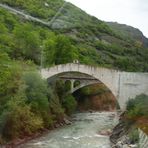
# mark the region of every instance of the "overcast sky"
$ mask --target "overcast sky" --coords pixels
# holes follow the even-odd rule
[[[106,21],[111,21],[129,25],[134,27],[140,29],[147,38],[148,36],[148,0],[65,0],[74,4],[80,8],[84,10],[88,13],[95,16],[100,19]]]

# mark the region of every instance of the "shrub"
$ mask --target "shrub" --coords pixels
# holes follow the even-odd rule
[[[132,99],[127,102],[127,110],[125,115],[126,119],[127,125],[128,126],[135,124],[136,127],[140,128],[146,132],[147,134],[148,132],[148,128],[147,130],[148,124],[148,96],[144,94],[142,94],[137,96],[136,95],[135,99]]]
[[[66,110],[66,112],[69,116],[70,115],[76,110],[77,103],[75,99],[72,95],[69,95],[65,97],[63,102],[63,106]]]
[[[137,143],[139,140],[139,134],[138,129],[134,128],[134,130],[133,128],[129,134],[129,137],[131,141],[131,143]]]
[[[50,111],[48,98],[49,94],[49,89],[47,85],[47,82],[42,79],[40,75],[36,72],[29,72],[24,74],[24,79],[26,84],[26,88],[25,92],[27,97],[27,103],[30,104],[32,112],[38,115],[43,119],[44,123],[45,126],[48,127],[52,124],[52,119]]]
[[[30,106],[26,105],[25,102],[25,96],[22,94],[17,94],[9,101],[8,101],[6,110],[4,110],[0,117],[0,124],[2,137],[9,140],[20,137],[20,136],[29,135],[33,133],[42,128],[43,128],[43,123],[42,118],[39,118],[41,117],[35,115],[35,114],[31,112],[31,110]]]

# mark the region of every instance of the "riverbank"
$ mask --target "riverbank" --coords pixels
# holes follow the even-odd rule
[[[116,121],[118,120],[116,114],[117,116],[116,112],[103,112],[87,111],[89,112],[77,113],[72,116],[73,117],[68,119],[66,118],[62,121],[64,122],[56,123],[52,129],[43,129],[38,132],[38,133],[30,135],[30,136],[23,137],[20,139],[16,139],[12,141],[6,145],[2,146],[2,148],[18,148],[22,147],[24,148],[28,147],[23,145],[26,145],[28,143],[32,143],[32,141],[36,141],[37,145],[37,148],[38,148],[38,141],[40,141],[40,143],[44,142],[45,139],[43,138],[42,140],[42,137],[49,137],[46,142],[50,144],[52,144],[52,139],[57,136],[61,135],[60,139],[62,137],[64,138],[60,141],[62,141],[66,140],[65,143],[72,141],[76,141],[80,142],[81,140],[86,138],[88,141],[85,142],[91,141],[90,142],[90,144],[92,140],[99,144],[102,143],[100,139],[104,139],[106,142],[106,143],[103,141],[104,144],[108,146],[106,147],[109,148],[109,144],[110,144],[109,140],[109,136],[111,132],[111,130],[117,123]],[[60,131],[63,132],[61,131],[65,130],[67,131],[62,134],[60,133],[55,136],[55,135],[52,134]],[[69,136],[69,132],[70,132],[73,131],[72,134],[73,135],[71,138],[71,133]],[[79,134],[77,135],[73,134],[78,132]],[[86,129],[81,131],[80,130],[84,128]],[[85,144],[83,143],[82,147],[84,147]],[[76,126],[75,130],[73,127],[75,127]],[[59,142],[59,140],[56,141]],[[92,146],[93,148],[93,143]],[[67,130],[68,128],[68,132]],[[93,134],[92,132],[93,130]],[[88,133],[89,131],[89,135]]]
[[[26,143],[34,139],[38,138],[42,136],[44,136],[54,130],[58,128],[64,127],[64,126],[72,124],[72,120],[71,122],[70,117],[66,118],[64,118],[63,121],[59,122],[60,123],[56,123],[49,129],[45,129],[45,128],[40,130],[36,133],[29,135],[16,139],[15,139],[8,143],[3,145],[0,145],[0,148],[14,148],[18,147],[18,146]]]
[[[138,147],[136,143],[135,143],[130,139],[129,134],[131,132],[132,126],[131,128],[127,127],[127,125],[123,118],[124,118],[124,113],[125,115],[124,111],[119,117],[119,123],[114,127],[110,136],[110,139],[112,148],[136,148]]]
[[[110,148],[110,144],[109,137],[108,135],[104,135],[98,134],[103,130],[113,129],[113,128],[117,123],[116,113],[114,112],[88,112],[82,113],[77,113],[73,115],[72,116],[72,124],[70,125],[55,129],[46,134],[34,139],[29,141],[18,147],[16,148],[50,148],[66,148],[74,148],[78,147],[85,148],[92,148],[101,147]]]
[[[14,140],[4,145],[1,145],[2,148],[16,148],[18,146],[31,140],[39,137],[43,135],[48,133],[49,132],[51,131],[48,129],[43,129],[34,134],[20,138]]]

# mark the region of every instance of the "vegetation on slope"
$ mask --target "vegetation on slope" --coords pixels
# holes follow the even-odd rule
[[[47,20],[53,17],[53,16],[56,12],[61,6],[64,2],[63,0],[54,0],[56,1],[50,0],[29,0],[25,1],[21,0],[1,0],[1,2],[13,7],[14,7],[20,10],[24,10],[33,16],[43,19],[46,19]],[[47,5],[49,6],[46,6]]]
[[[126,111],[123,115],[122,113],[119,124],[115,127],[114,131],[111,137],[112,142],[115,143],[120,140],[124,137],[128,136],[130,140],[129,142],[133,144],[136,143],[138,143],[139,138],[139,134],[138,129],[139,127],[143,132],[144,130],[144,133],[148,134],[148,107],[147,109],[148,103],[148,96],[144,94],[142,94],[135,97],[136,98],[131,99],[127,102],[127,106]]]
[[[125,115],[126,121],[127,119],[128,125],[129,125],[133,124],[136,128],[140,128],[141,129],[146,133],[148,134],[148,96],[143,94],[142,94],[138,96],[136,96],[136,98],[129,100],[127,104],[127,111]]]
[[[59,90],[64,90],[65,86],[58,84],[52,87],[47,84],[47,81],[42,79],[40,75],[37,71],[35,66],[32,62],[28,61],[27,62],[23,62],[12,60],[8,57],[8,55],[4,53],[0,53],[0,76],[1,74],[0,81],[0,144],[14,139],[21,138],[32,135],[32,134],[40,131],[46,128],[52,128],[55,124],[63,122],[64,124],[64,117],[71,114],[75,109],[76,103],[73,97],[69,95],[65,97],[66,91],[59,92]],[[64,101],[61,102],[62,97]],[[61,92],[62,94],[64,97],[61,96]]]
[[[147,109],[148,103],[148,96],[144,94],[140,94],[142,95],[139,95],[134,98],[130,98],[128,102],[127,103],[126,111],[120,115],[119,123],[117,124],[113,130],[112,135],[111,133],[110,139],[113,145],[117,146],[117,147],[121,144],[123,145],[121,146],[128,144],[137,144],[138,146],[139,138],[139,133],[138,128],[140,128],[144,133],[148,134],[148,107]]]
[[[124,35],[128,33],[124,29],[120,32],[112,27],[111,28],[104,22],[99,20],[94,17],[87,14],[83,11],[69,3],[67,3],[61,12],[56,18],[52,24],[52,28],[45,28],[31,22],[26,22],[22,20],[22,18],[17,17],[2,9],[1,10],[1,20],[0,18],[2,29],[2,41],[1,46],[7,46],[2,49],[10,53],[11,57],[17,59],[29,59],[33,60],[38,65],[42,49],[44,52],[44,66],[68,62],[72,62],[74,59],[78,59],[82,63],[114,68],[127,71],[148,71],[147,57],[148,53],[148,49],[146,45],[147,39],[142,36],[145,40],[141,40],[137,37],[130,39]],[[27,1],[17,0],[12,1],[8,0],[3,0],[0,2],[7,4],[39,18],[49,20],[55,15],[57,10],[63,5],[64,1],[60,0],[51,1],[51,0],[42,1],[38,0],[35,1],[31,0]],[[64,54],[60,55],[57,54],[61,49]],[[132,36],[138,34],[133,32]],[[59,42],[64,42],[60,44]]]
[[[131,40],[131,42],[134,42],[135,40],[135,44],[139,45],[139,46],[143,45],[144,47],[148,47],[148,40],[139,29],[126,25],[117,23],[115,22],[110,22],[106,23],[116,32],[119,32],[121,35],[129,40]]]

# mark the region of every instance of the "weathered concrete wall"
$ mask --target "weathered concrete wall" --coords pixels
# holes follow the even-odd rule
[[[142,73],[126,72],[120,72],[118,87],[119,89],[119,95],[118,97],[120,101],[120,104],[125,105],[129,98],[134,98],[135,96],[140,94],[143,93],[148,95],[148,73]]]
[[[67,63],[69,64],[65,64],[56,66],[46,69],[42,69],[41,73],[43,78],[47,79],[48,78],[60,73],[67,72],[79,72],[87,74],[97,79],[106,85],[112,92],[117,99],[121,108],[124,110],[126,105],[126,101],[130,98],[134,98],[135,96],[140,94],[143,93],[148,94],[148,73],[140,73],[126,72],[122,72],[115,70],[105,68],[89,66],[87,65],[76,64],[72,63]]]

